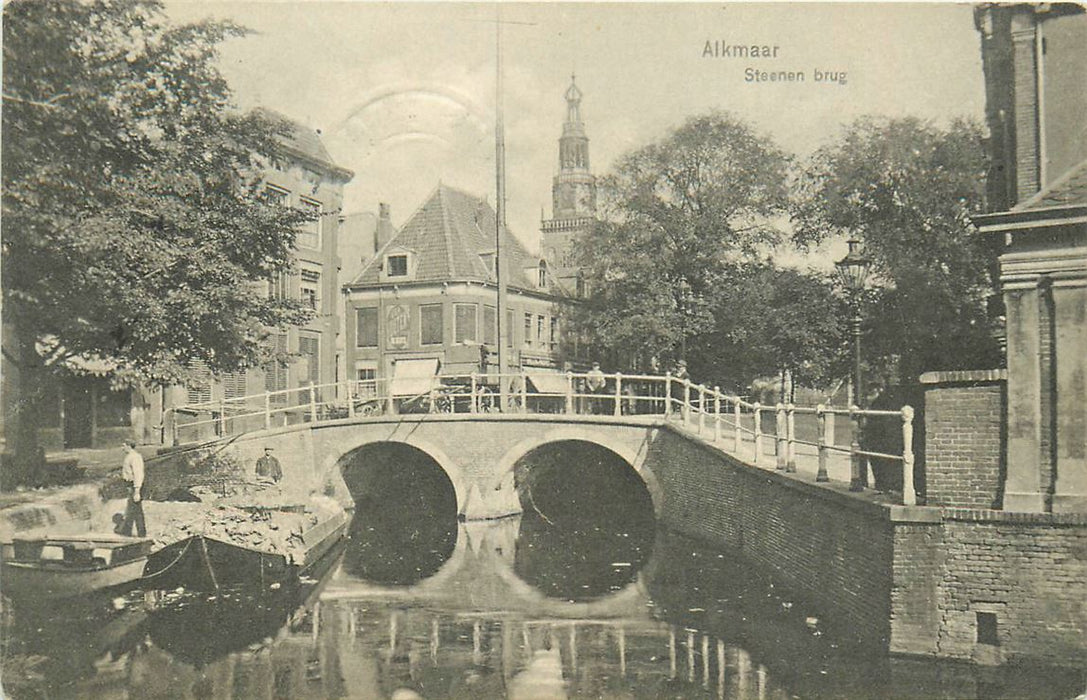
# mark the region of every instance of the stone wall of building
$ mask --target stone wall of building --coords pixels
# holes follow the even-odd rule
[[[1005,465],[1006,372],[1002,370],[978,371],[933,372],[922,375],[921,382],[925,387],[926,473],[926,496],[928,505],[987,509],[1001,507]]]

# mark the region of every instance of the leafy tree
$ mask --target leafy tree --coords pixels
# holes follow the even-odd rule
[[[794,384],[817,386],[824,384],[840,372],[846,317],[830,280],[819,274],[777,267],[768,262],[735,265],[717,285],[714,300],[716,323],[692,343],[692,371],[696,376],[734,391],[744,391],[755,378],[791,374]]]
[[[667,362],[686,356],[688,340],[712,325],[719,310],[714,304],[715,288],[736,260],[753,259],[781,236],[769,220],[786,210],[788,199],[786,180],[789,156],[730,114],[715,112],[690,119],[658,141],[627,154],[601,183],[600,222],[579,242],[579,261],[593,294],[574,314],[575,323],[596,347],[624,358],[624,364],[644,364],[651,357]]]
[[[915,118],[894,119],[866,117],[853,122],[836,142],[816,152],[804,170],[793,213],[796,241],[805,246],[835,235],[851,235],[862,240],[873,263],[874,289],[867,294],[865,355],[874,369],[892,381],[912,381],[923,371],[993,366],[1000,359],[985,301],[993,294],[992,276],[1000,242],[979,234],[969,223],[967,216],[983,210],[986,166],[981,128],[969,121],[956,121],[945,129]]]
[[[273,205],[262,195],[261,172],[287,126],[259,114],[239,115],[231,110],[229,88],[215,66],[218,43],[246,32],[233,24],[209,21],[178,26],[167,23],[157,0],[15,1],[3,7],[3,254],[4,354],[17,369],[22,407],[30,406],[49,375],[76,372],[72,357],[98,357],[113,363],[117,383],[169,384],[188,380],[191,361],[202,360],[215,372],[264,364],[272,355],[264,341],[269,329],[303,321],[307,315],[298,303],[268,298],[262,281],[288,268],[296,228],[308,215]],[[20,410],[13,439],[23,462],[37,449],[32,410]]]

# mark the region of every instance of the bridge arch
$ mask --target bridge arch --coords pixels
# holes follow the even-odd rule
[[[656,476],[646,465],[648,451],[651,438],[650,430],[645,431],[642,440],[636,444],[629,440],[624,440],[610,431],[587,426],[560,426],[538,435],[528,437],[516,443],[506,451],[498,461],[495,471],[499,478],[512,479],[514,468],[521,459],[533,451],[548,444],[562,442],[585,442],[597,445],[614,453],[629,465],[641,478],[651,498],[654,513],[659,519],[663,506],[663,491]]]
[[[412,435],[403,437],[389,436],[363,441],[346,450],[337,458],[335,466],[336,472],[342,476],[357,455],[366,449],[385,444],[406,445],[419,451],[431,459],[444,473],[451,483],[455,497],[457,514],[463,513],[468,495],[468,485],[464,471],[457,461],[450,457],[446,452],[429,440]]]

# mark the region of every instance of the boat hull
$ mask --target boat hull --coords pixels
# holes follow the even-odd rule
[[[148,560],[144,557],[113,566],[76,570],[58,567],[44,567],[36,563],[24,562],[3,562],[3,593],[14,600],[53,600],[102,593],[112,593],[137,585]]]

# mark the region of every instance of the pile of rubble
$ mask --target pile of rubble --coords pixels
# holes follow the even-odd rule
[[[287,556],[289,560],[298,560],[304,552],[303,532],[343,510],[334,500],[323,497],[315,497],[305,502],[289,498],[276,488],[255,488],[247,492],[235,493],[225,498],[202,493],[196,495],[209,499],[198,502],[149,501],[145,503],[148,536],[153,537],[155,550],[193,536],[202,536],[252,550]]]

